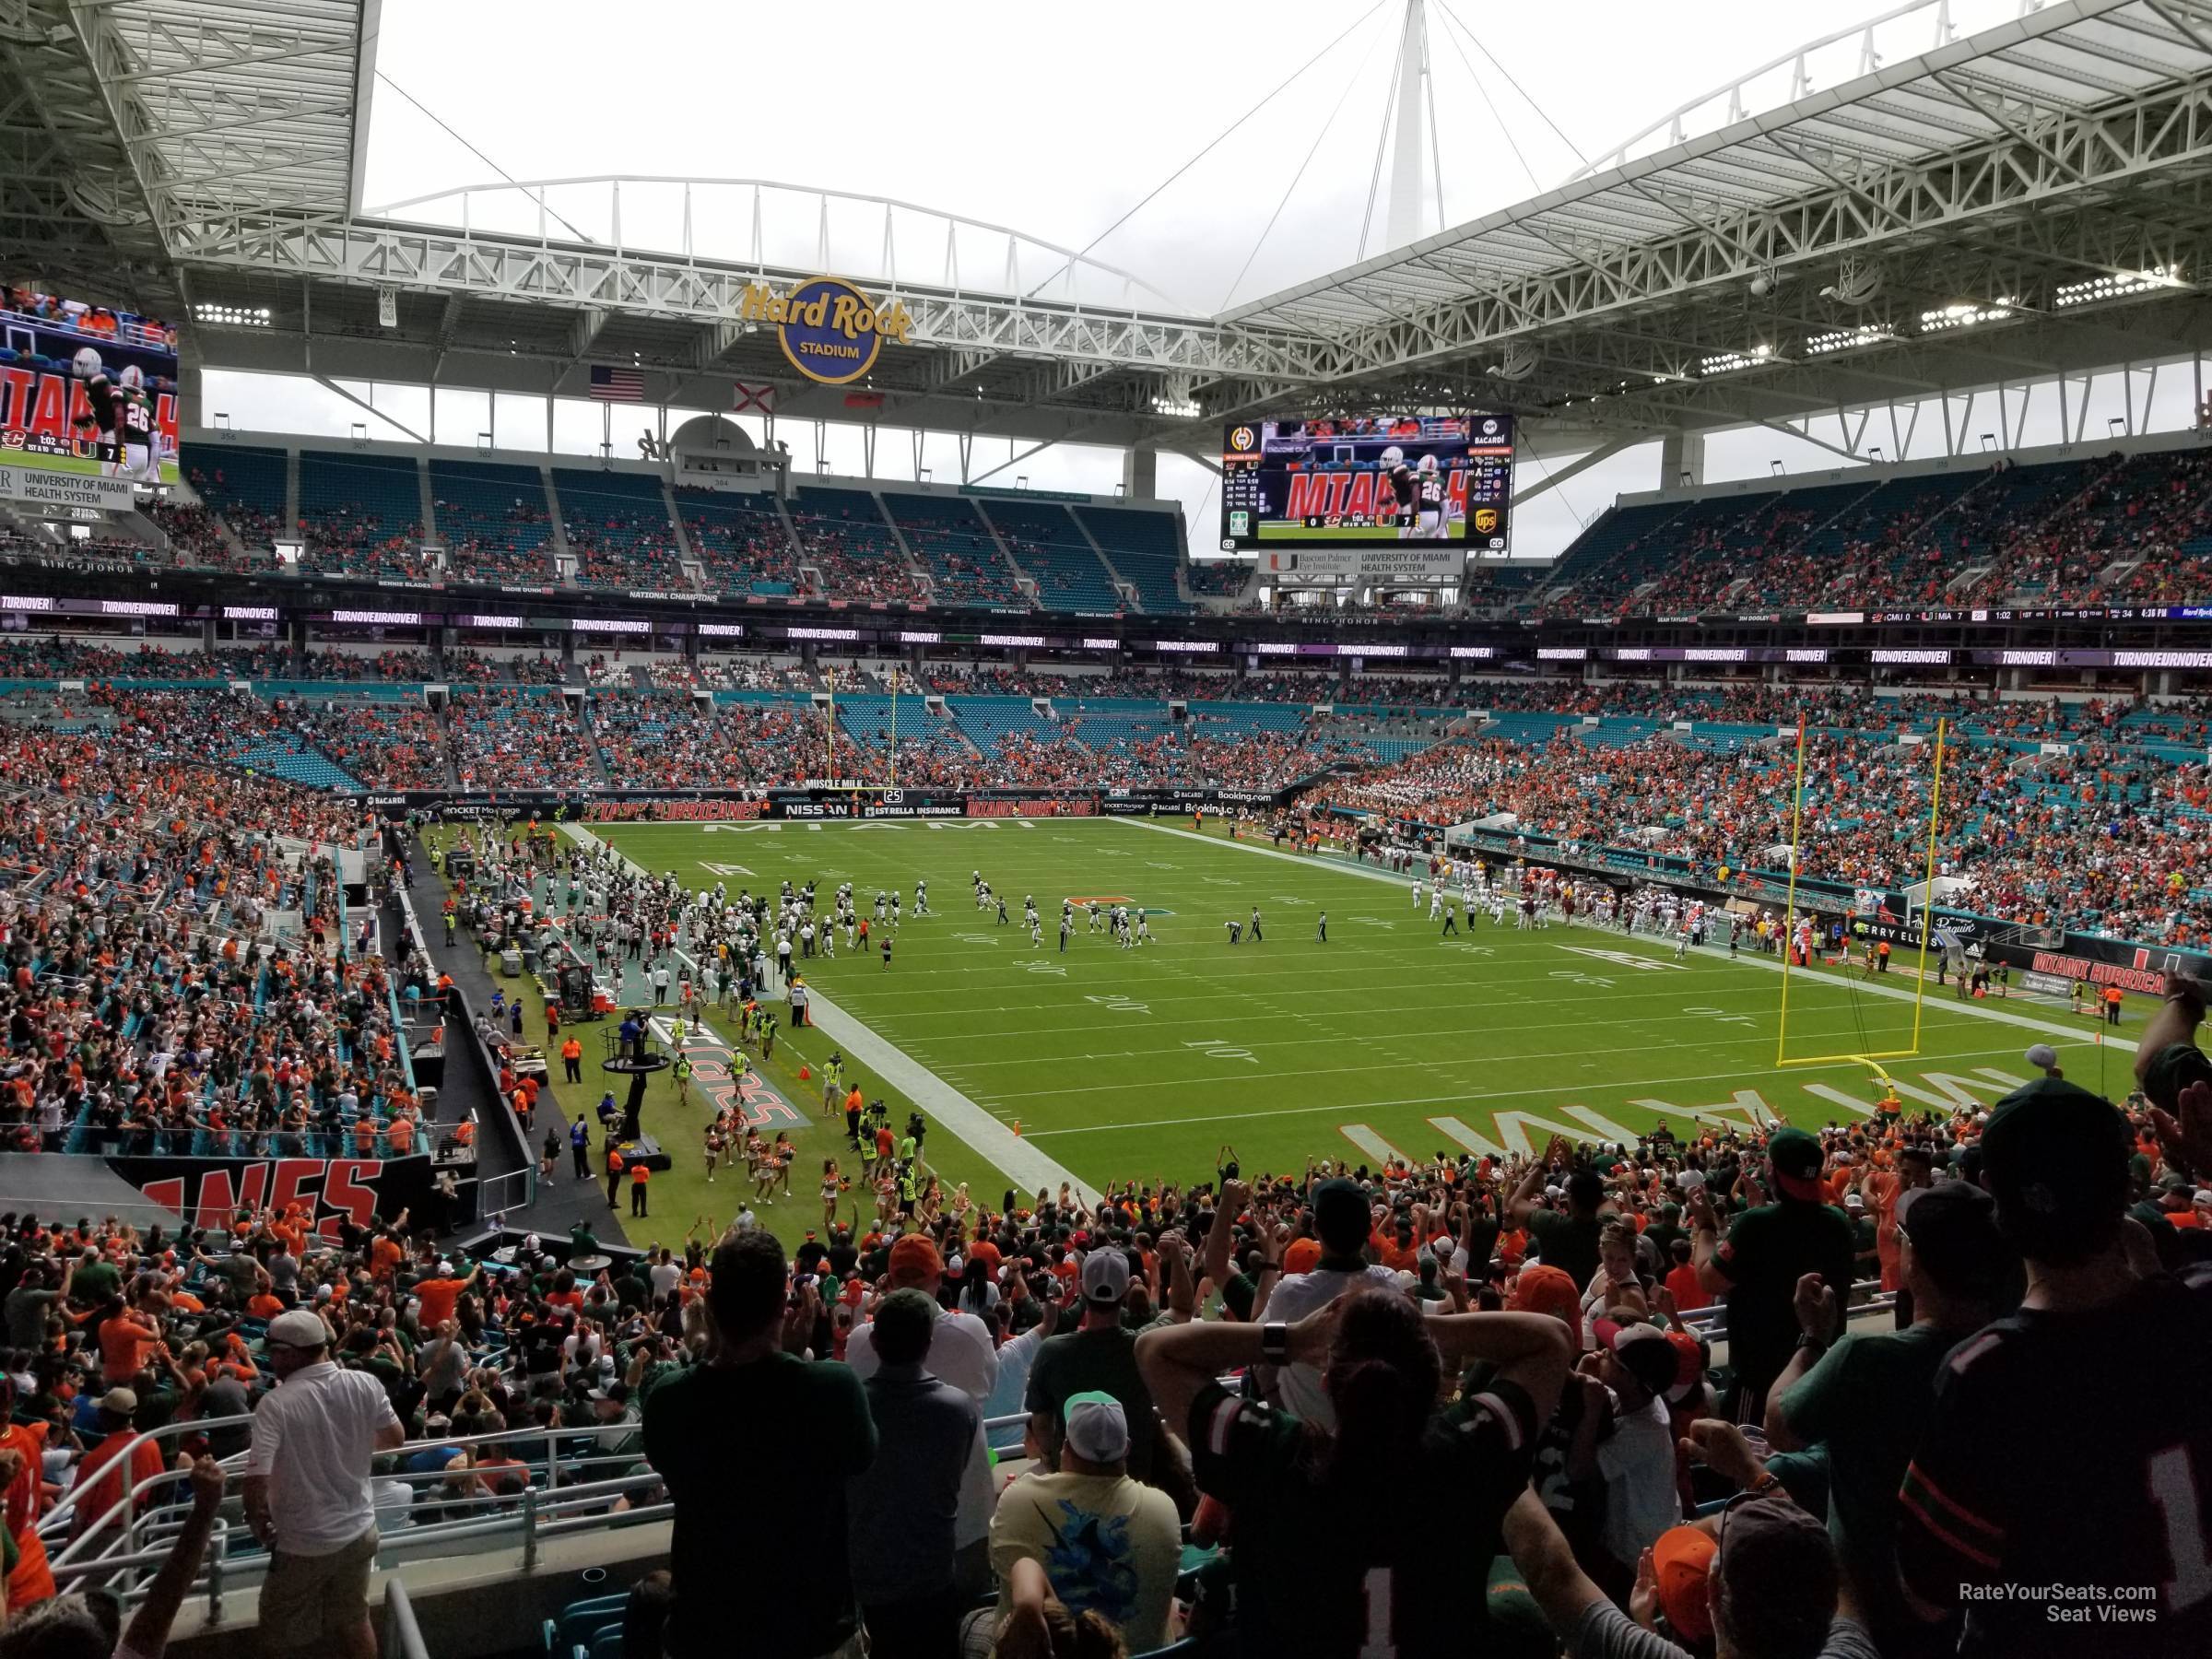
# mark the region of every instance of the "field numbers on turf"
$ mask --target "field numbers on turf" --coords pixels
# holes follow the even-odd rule
[[[995,946],[999,941],[994,935],[982,933],[964,932],[954,934],[951,937],[956,941]]]
[[[1394,921],[1370,915],[1354,915],[1347,918],[1350,924],[1363,926],[1384,929],[1394,929],[1397,924]]]
[[[1219,1038],[1209,1038],[1197,1040],[1185,1040],[1182,1046],[1203,1052],[1208,1058],[1257,1065],[1256,1056],[1247,1048],[1233,1045]]]
[[[1683,1011],[1689,1016],[1705,1018],[1720,1023],[1747,1027],[1752,1027],[1757,1023],[1751,1016],[1704,1006],[1686,1006]]]
[[[1209,876],[1201,878],[1205,884],[1234,887],[1238,887],[1242,884],[1234,878]]]
[[[1062,977],[1065,977],[1066,970],[1056,964],[1040,961],[1030,961],[1024,965],[1025,971],[1033,973]]]
[[[1148,1004],[1135,1000],[1123,994],[1087,994],[1085,999],[1112,1012],[1147,1014],[1150,1012]]]
[[[711,823],[700,826],[700,832],[710,834],[736,834],[760,832],[779,833],[783,827],[780,822],[749,822]]]
[[[1303,898],[1278,894],[1271,896],[1269,902],[1287,907],[1312,907],[1315,901]]]
[[[1487,956],[1495,954],[1494,948],[1466,942],[1452,941],[1445,947],[1465,954]]]
[[[1588,974],[1573,970],[1559,970],[1551,971],[1550,978],[1580,986],[1609,988],[1615,985],[1616,982],[1609,978]]]
[[[1617,966],[1641,971],[1689,971],[1687,963],[1660,959],[1625,951],[1598,947],[1560,945],[1555,947],[1583,957],[1610,963]]]
[[[1171,870],[1179,868],[1176,864],[1158,861],[1146,861],[1147,866],[1154,869]]]
[[[723,877],[736,876],[751,877],[756,873],[747,866],[737,864],[698,861],[702,867],[711,873]]]

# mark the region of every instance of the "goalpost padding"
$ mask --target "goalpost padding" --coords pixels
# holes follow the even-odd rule
[[[1933,919],[1934,883],[1947,720],[1937,719],[1930,783],[1930,802],[1915,993],[1912,998],[1912,1035],[1910,1047],[1858,1053],[1792,1057],[1787,1053],[1790,984],[1793,968],[1797,877],[1801,863],[1806,728],[1802,716],[1798,729],[1791,830],[1789,882],[1783,934],[1781,1001],[1776,1067],[1803,1067],[1865,1065],[1883,1076],[1878,1062],[1919,1057]]]

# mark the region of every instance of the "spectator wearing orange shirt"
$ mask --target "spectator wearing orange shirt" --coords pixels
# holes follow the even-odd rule
[[[135,1392],[126,1386],[110,1388],[98,1404],[98,1422],[103,1438],[88,1451],[79,1466],[72,1489],[75,1500],[75,1536],[118,1531],[145,1499],[132,1496],[132,1489],[162,1472],[163,1464],[159,1443],[136,1432],[132,1424],[139,1405]]]
[[[103,1381],[111,1384],[125,1382],[136,1375],[149,1348],[162,1339],[159,1325],[145,1314],[126,1308],[120,1299],[114,1299],[103,1310],[95,1332],[101,1354]]]

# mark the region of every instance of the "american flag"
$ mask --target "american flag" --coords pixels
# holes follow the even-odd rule
[[[642,372],[634,369],[594,367],[590,371],[589,396],[598,401],[641,403],[645,394]]]

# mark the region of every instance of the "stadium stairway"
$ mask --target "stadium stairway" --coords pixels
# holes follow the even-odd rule
[[[1067,515],[1075,524],[1083,539],[1116,585],[1119,593],[1134,592],[1134,584],[1128,582],[1117,568],[1106,548],[1078,515],[1070,511]]]
[[[582,700],[579,724],[586,736],[589,753],[594,771],[597,786],[605,788],[612,784],[613,775],[599,740],[599,735],[593,697],[587,696]],[[643,670],[632,668],[633,680],[643,674]]]
[[[1135,588],[1141,610],[1152,614],[1186,615],[1195,607],[1184,595],[1179,579],[1183,549],[1179,527],[1172,514],[1152,509],[1087,504],[1074,508],[1075,516],[1083,524],[1112,569]]]

